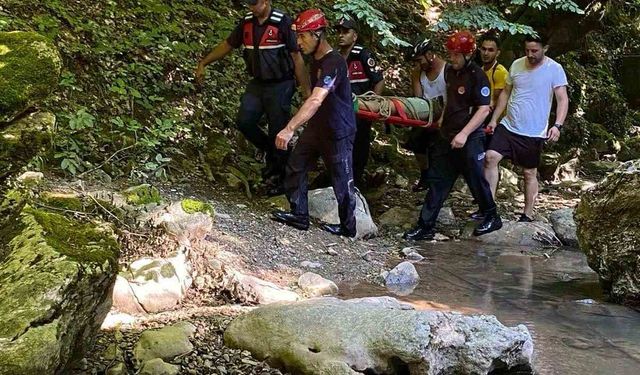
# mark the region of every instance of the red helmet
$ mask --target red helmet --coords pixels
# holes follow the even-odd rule
[[[329,27],[324,13],[319,9],[309,9],[300,13],[294,22],[292,26],[293,30],[297,32],[315,31]]]
[[[446,46],[447,50],[451,52],[456,52],[461,53],[466,55],[470,54],[474,52],[476,48],[475,37],[471,32],[467,31],[460,31],[453,34],[447,39]]]

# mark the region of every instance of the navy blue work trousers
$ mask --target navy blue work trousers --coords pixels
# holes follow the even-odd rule
[[[249,82],[242,97],[237,118],[237,126],[241,133],[256,147],[266,153],[268,165],[279,168],[283,175],[288,153],[287,151],[277,150],[275,146],[275,139],[277,135],[286,125],[290,119],[291,103],[295,88],[295,80],[288,80],[276,83],[264,83],[254,79]],[[268,132],[266,133],[260,128],[259,123],[263,115],[266,115],[268,122]]]
[[[331,181],[338,204],[340,226],[349,233],[356,233],[356,224],[355,213],[356,203],[352,164],[353,145],[355,136],[354,134],[338,139],[327,137],[326,133],[319,132],[313,129],[307,128],[302,133],[288,160],[284,185],[286,195],[289,201],[292,214],[308,217],[308,171],[315,166],[319,156],[322,158],[331,175]]]
[[[445,139],[438,134],[432,145],[428,148],[430,164],[427,174],[427,179],[429,188],[420,214],[419,225],[430,227],[434,227],[440,210],[459,176],[463,176],[473,196],[479,204],[480,211],[486,216],[496,214],[496,206],[488,183],[484,176],[484,159],[485,155],[484,136],[471,135],[464,147],[457,149],[452,149],[449,141]]]

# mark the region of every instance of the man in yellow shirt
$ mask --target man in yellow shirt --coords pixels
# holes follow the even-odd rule
[[[499,41],[496,35],[492,33],[485,33],[480,40],[480,55],[482,62],[482,68],[489,80],[491,92],[491,102],[490,107],[493,112],[495,105],[500,94],[505,87],[508,71],[503,65],[497,62],[497,58],[500,54],[500,50]]]
[[[501,64],[497,63],[497,58],[500,54],[499,40],[494,33],[488,32],[481,36],[479,52],[482,63],[482,68],[489,81],[491,93],[490,108],[490,115],[486,118],[483,127],[487,125],[490,119],[500,94],[505,87],[508,74],[508,70]],[[481,221],[484,217],[481,212],[477,211],[470,215],[470,218]],[[489,147],[492,135],[487,133],[485,141],[485,150]]]

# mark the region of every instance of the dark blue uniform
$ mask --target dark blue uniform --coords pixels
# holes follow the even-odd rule
[[[351,50],[347,58],[349,77],[351,85],[352,93],[356,95],[361,95],[369,91],[372,91],[376,84],[383,80],[382,70],[377,65],[376,61],[367,49],[356,44]],[[357,130],[354,143],[353,159],[354,179],[357,186],[361,187],[363,183],[362,177],[369,157],[371,138],[371,121],[360,119],[356,119]]]
[[[341,228],[347,233],[356,234],[356,223],[354,214],[356,203],[354,192],[352,161],[353,144],[356,130],[355,117],[352,104],[351,91],[346,62],[338,52],[332,51],[321,58],[312,62],[310,72],[312,86],[327,89],[329,93],[302,133],[289,159],[286,170],[285,189],[293,214],[303,217],[308,217],[308,188],[307,173],[320,156],[331,173],[332,184],[338,203]]]
[[[450,144],[453,139],[466,125],[475,113],[476,107],[490,104],[490,91],[488,79],[480,67],[472,62],[459,71],[448,66],[445,78],[447,85],[447,101],[440,133],[429,151],[430,166],[427,172],[429,187],[422,209],[419,220],[419,225],[433,228],[441,208],[459,175],[462,174],[473,196],[478,202],[482,213],[486,216],[496,214],[496,206],[491,193],[489,185],[484,176],[483,167],[485,154],[484,145],[484,133],[481,126],[469,135],[464,146],[459,149],[452,149]]]
[[[262,24],[250,13],[245,16],[226,40],[234,48],[244,47],[243,54],[248,73],[253,77],[248,83],[242,98],[237,118],[237,127],[250,142],[267,154],[268,174],[283,177],[288,152],[275,149],[275,137],[286,125],[290,118],[291,101],[295,90],[295,72],[291,53],[299,51],[295,35],[291,28],[292,21],[289,16],[278,10],[273,9],[268,19]],[[268,121],[268,135],[258,126],[260,119],[266,114]]]

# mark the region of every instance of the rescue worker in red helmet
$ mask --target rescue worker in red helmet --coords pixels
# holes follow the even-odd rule
[[[332,184],[337,201],[340,224],[325,224],[321,227],[332,234],[355,237],[356,233],[356,221],[354,213],[356,205],[352,166],[352,156],[354,139],[356,130],[355,117],[352,104],[351,89],[346,62],[339,52],[333,50],[326,38],[327,21],[323,13],[317,9],[312,9],[301,12],[293,24],[301,51],[312,57],[310,76],[313,89],[312,93],[282,131],[276,136],[276,148],[286,150],[295,130],[308,121],[289,159],[286,167],[285,192],[290,204],[291,211],[275,211],[271,214],[273,219],[301,230],[307,230],[309,226],[308,199],[308,179],[307,172],[316,164],[318,157],[322,158],[331,175]]]
[[[416,227],[405,233],[404,238],[411,240],[433,239],[435,232],[435,224],[440,210],[459,176],[463,176],[474,198],[478,201],[481,211],[484,215],[484,221],[477,225],[473,234],[479,236],[500,229],[502,225],[489,185],[484,176],[483,167],[485,157],[483,123],[490,110],[491,94],[488,79],[480,67],[471,60],[476,48],[474,35],[467,31],[460,31],[451,35],[446,42],[450,64],[445,73],[445,80],[447,84],[447,98],[439,136],[429,151],[430,166],[427,172],[429,187]]]
[[[304,62],[299,52],[294,33],[291,29],[292,19],[282,11],[272,8],[270,0],[244,0],[250,11],[240,21],[230,35],[199,62],[195,73],[196,83],[201,84],[203,80],[206,66],[226,56],[234,49],[243,47],[243,55],[249,75],[253,77],[247,82],[246,90],[242,97],[237,117],[237,128],[252,144],[266,154],[266,166],[263,170],[263,178],[267,181],[268,195],[282,194],[282,183],[288,152],[281,150],[277,150],[274,146],[276,134],[283,129],[290,118],[291,101],[295,90],[294,75],[300,86],[304,98],[310,95],[308,79],[304,67]],[[268,121],[268,130],[266,134],[259,126],[259,122],[265,114]]]

